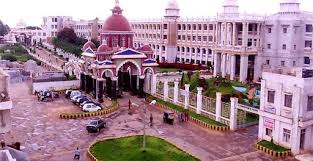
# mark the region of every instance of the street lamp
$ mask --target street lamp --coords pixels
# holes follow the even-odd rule
[[[146,130],[145,132],[146,126],[146,121],[145,123],[146,117],[145,118],[146,114],[146,103],[144,103],[143,114],[144,112],[143,119],[143,152],[147,151],[146,150]],[[149,105],[155,105],[157,103],[156,100],[154,100],[150,102]],[[134,103],[131,104],[137,107],[139,107],[139,105]]]

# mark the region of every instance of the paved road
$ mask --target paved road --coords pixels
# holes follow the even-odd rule
[[[12,112],[13,129],[11,133],[4,136],[6,142],[20,141],[26,148],[25,150],[29,155],[31,161],[71,161],[73,157],[73,152],[76,147],[80,147],[84,153],[89,145],[97,139],[135,134],[141,134],[143,125],[142,116],[142,105],[139,109],[134,107],[134,111],[133,115],[128,115],[128,98],[140,105],[141,101],[135,97],[127,96],[119,101],[121,106],[118,111],[107,116],[108,128],[102,131],[98,134],[88,134],[85,129],[85,125],[88,123],[89,119],[72,120],[62,120],[58,118],[58,114],[65,111],[78,111],[77,107],[73,105],[65,98],[61,98],[52,102],[38,102],[35,96],[30,95],[28,87],[24,84],[13,84],[11,90],[11,95],[14,105]],[[146,129],[148,134],[161,137],[177,145],[181,148],[198,157],[204,161],[218,160],[231,161],[268,161],[273,160],[267,156],[255,151],[254,145],[257,135],[257,127],[248,128],[248,129],[235,132],[222,133],[209,130],[205,130],[191,123],[177,124],[173,126],[167,125],[162,123],[162,111],[154,107],[148,106],[148,116],[151,112],[154,117],[154,127]],[[84,155],[82,161],[86,160]]]

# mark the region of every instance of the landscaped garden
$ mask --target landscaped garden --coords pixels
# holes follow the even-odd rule
[[[90,149],[91,153],[100,161],[198,161],[200,160],[181,150],[175,146],[162,139],[150,136],[146,136],[146,149],[144,152],[142,148],[143,136],[130,136],[132,137],[127,137],[102,141],[95,143]]]
[[[14,61],[22,62],[26,62],[31,59],[33,58],[28,54],[27,50],[25,50],[20,44],[16,44],[14,45],[10,45],[4,46],[4,47],[0,49],[0,59],[3,60],[8,60],[13,62]]]
[[[265,141],[267,140],[263,140],[257,143],[257,144],[268,149],[272,150],[276,152],[286,152],[290,150],[288,149],[275,144],[273,142]]]

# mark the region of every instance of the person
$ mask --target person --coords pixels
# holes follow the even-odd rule
[[[153,116],[151,112],[150,117],[150,127],[154,126],[153,125]]]
[[[185,117],[184,113],[181,113],[181,116],[182,122],[185,122]]]
[[[179,111],[178,116],[178,120],[180,124],[182,121],[181,117],[181,113]]]
[[[131,102],[129,98],[129,110],[131,110]]]
[[[5,149],[5,145],[6,147],[4,140],[1,140],[1,144],[0,142],[1,146],[1,149]]]
[[[186,121],[189,121],[189,114],[187,110],[185,116],[186,117]]]
[[[79,160],[80,158],[80,151],[78,147],[77,148],[74,153],[74,161],[75,159]]]

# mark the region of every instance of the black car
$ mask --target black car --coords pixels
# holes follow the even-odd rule
[[[89,98],[85,97],[78,99],[77,103],[80,105],[81,104],[87,101],[91,101]]]
[[[102,129],[106,127],[106,121],[99,118],[98,118],[91,120],[91,121],[86,127],[86,131],[87,129],[88,133],[93,133],[98,132]]]
[[[168,124],[173,125],[174,121],[174,113],[169,111],[165,112],[164,113],[163,118],[163,122],[167,123]]]

